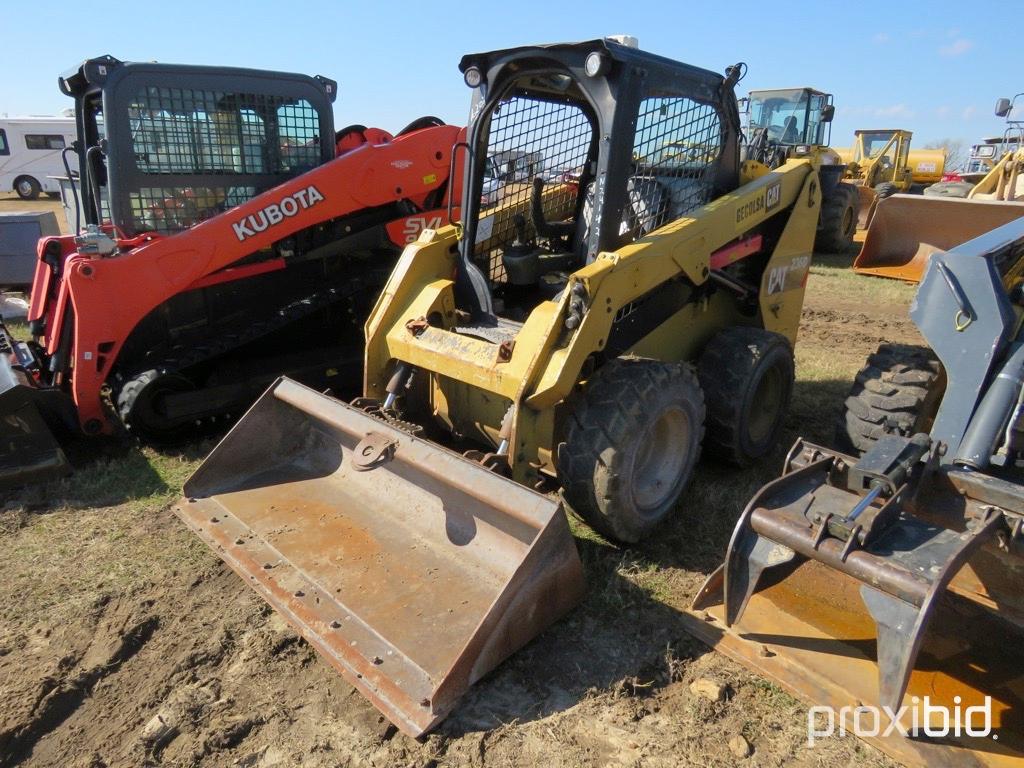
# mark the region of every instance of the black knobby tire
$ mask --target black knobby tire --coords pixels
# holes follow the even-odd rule
[[[698,377],[706,399],[707,413],[705,447],[709,454],[737,466],[746,467],[765,456],[777,443],[791,399],[795,372],[792,347],[784,336],[760,328],[734,327],[719,332],[708,342],[698,361]]]
[[[898,190],[897,186],[891,182],[883,182],[876,185],[874,189],[878,198],[883,199],[891,196],[897,192]]]
[[[914,345],[882,344],[858,373],[847,397],[837,426],[835,443],[840,450],[857,455],[869,449],[877,439],[888,433],[907,436],[930,429],[945,387],[945,377],[941,365],[929,348]]]
[[[153,445],[166,446],[178,444],[195,434],[196,425],[192,422],[174,421],[160,410],[160,398],[162,394],[188,391],[195,388],[193,383],[182,375],[154,369],[138,374],[123,385],[117,395],[116,402],[119,415],[124,426],[142,442]]]
[[[849,184],[839,183],[822,204],[814,247],[816,252],[829,253],[842,253],[851,248],[857,225],[860,198],[857,189]]]
[[[703,396],[691,365],[630,358],[610,361],[593,376],[569,416],[564,441],[558,448],[558,468],[563,497],[570,509],[609,540],[632,544],[644,538],[675,509],[678,500],[688,483],[700,454],[705,412]]]
[[[38,198],[41,191],[41,187],[38,181],[34,178],[30,176],[21,176],[14,180],[14,190],[22,200],[34,200]]]

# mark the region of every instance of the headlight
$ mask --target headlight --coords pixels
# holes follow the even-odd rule
[[[588,76],[593,77],[597,77],[606,74],[610,68],[610,60],[605,56],[596,51],[589,53],[585,61],[585,71]]]
[[[471,88],[475,88],[479,87],[483,80],[482,72],[476,67],[472,66],[467,68],[464,74],[464,80],[467,86]]]

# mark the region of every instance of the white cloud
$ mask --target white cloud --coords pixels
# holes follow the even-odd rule
[[[935,116],[939,118],[943,118],[948,117],[951,111],[951,107],[947,105],[943,105],[935,108]]]
[[[963,38],[958,38],[948,45],[939,48],[939,53],[944,56],[953,57],[962,55],[972,49],[974,45],[973,41]]]
[[[972,105],[967,107],[963,110],[962,117],[965,120],[970,120],[976,112],[976,107]]]
[[[890,42],[891,38],[889,34],[884,32],[879,32],[873,36],[872,41],[876,44],[885,44]]]
[[[874,116],[879,117],[911,118],[915,115],[914,111],[902,103],[876,107],[872,109]]]

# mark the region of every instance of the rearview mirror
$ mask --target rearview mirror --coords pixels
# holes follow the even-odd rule
[[[1001,117],[1006,117],[1009,113],[1011,109],[1011,101],[1006,98],[1001,98],[997,100],[995,111],[995,115]]]
[[[835,106],[830,104],[825,106],[822,111],[822,115],[821,118],[822,122],[828,123],[832,121],[835,113]]]

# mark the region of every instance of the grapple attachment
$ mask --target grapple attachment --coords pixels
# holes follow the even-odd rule
[[[583,594],[582,566],[560,504],[445,449],[287,379],[280,379],[267,391],[185,484],[186,499],[174,510],[184,522],[317,649],[319,653],[405,733],[417,737],[442,720],[469,686],[573,607]]]
[[[959,471],[942,472],[926,495],[911,494],[916,474],[937,472],[937,451],[925,434],[907,438],[883,438],[859,460],[799,440],[789,455],[783,476],[764,487],[747,506],[733,534],[724,565],[709,578],[695,600],[689,624],[694,633],[718,649],[765,674],[816,705],[827,705],[841,714],[866,704],[896,713],[907,706],[899,727],[938,727],[921,712],[921,702],[954,710],[988,705],[995,740],[964,736],[939,743],[873,733],[868,738],[897,758],[912,764],[961,765],[969,749],[979,764],[1010,764],[1024,755],[1024,739],[1019,720],[1024,702],[1024,666],[1021,534],[1023,517],[1009,508],[1004,497],[1013,487]],[[950,517],[960,517],[961,527],[948,527]],[[972,727],[982,729],[980,716],[973,718]]]
[[[859,273],[899,279],[919,283],[930,256],[937,251],[946,251],[1024,215],[1024,203],[1016,202],[970,200],[897,194],[874,202],[862,249],[853,263],[853,270]],[[869,210],[862,199],[862,211]]]
[[[0,490],[70,474],[71,468],[62,449],[51,431],[49,424],[68,404],[63,393],[39,388],[18,362],[18,344],[13,341],[4,327],[0,323]]]

